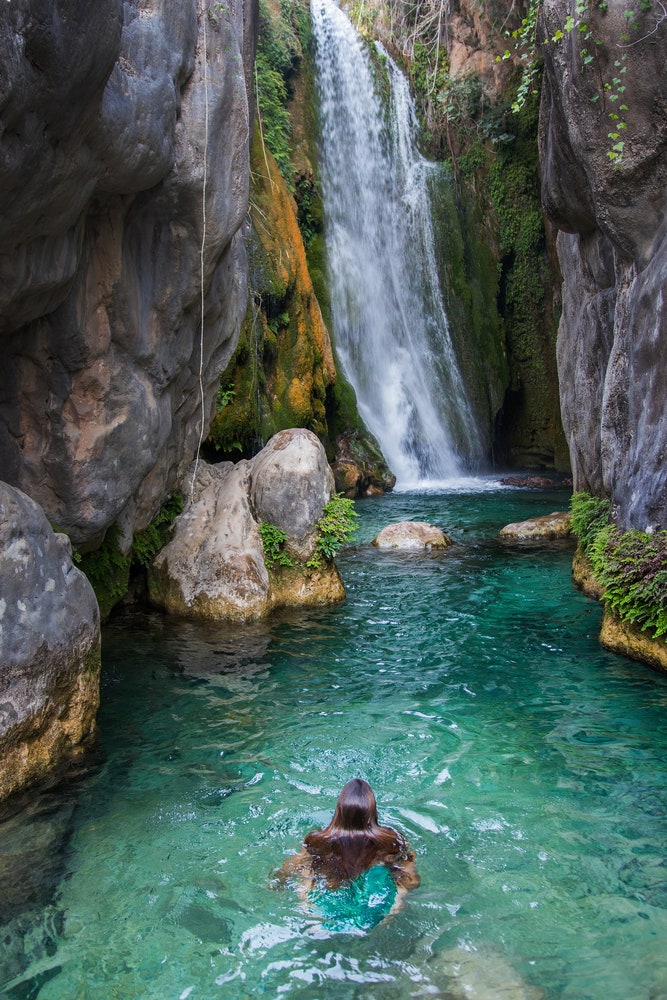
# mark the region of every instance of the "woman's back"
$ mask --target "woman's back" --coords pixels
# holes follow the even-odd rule
[[[370,930],[389,914],[396,902],[398,891],[396,883],[389,869],[383,865],[374,865],[360,874],[355,879],[343,883],[336,889],[330,889],[322,879],[317,879],[308,893],[308,899],[321,919],[324,927],[330,931],[351,933]]]

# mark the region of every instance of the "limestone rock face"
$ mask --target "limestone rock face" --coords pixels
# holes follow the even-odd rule
[[[309,427],[323,440],[328,433],[325,399],[336,378],[331,342],[311,280],[302,236],[297,219],[297,207],[271,153],[265,147],[257,126],[251,153],[251,182],[247,249],[253,304],[246,315],[233,365],[225,374],[224,384],[233,390],[234,405],[222,408],[211,424],[210,436],[214,445],[227,454],[238,444],[250,455],[257,451],[257,443],[266,440],[279,430],[297,426]]]
[[[298,429],[279,432],[253,460],[236,463],[227,462],[214,466],[199,463],[191,500],[175,522],[173,540],[157,555],[149,575],[149,595],[152,603],[172,614],[199,619],[244,621],[263,617],[275,608],[332,603],[344,599],[345,590],[334,563],[325,561],[318,570],[303,567],[267,569],[259,525],[264,520],[287,532],[286,551],[304,561],[315,552],[316,526],[333,488],[333,478],[322,445],[310,431]]]
[[[531,541],[569,538],[571,534],[571,515],[567,512],[556,512],[520,522],[511,523],[502,528],[499,533],[499,537],[506,541]]]
[[[667,24],[657,3],[636,12],[636,25],[628,29],[625,4],[610,2],[605,12],[592,6],[588,12],[595,45],[595,71],[582,71],[582,34],[574,30],[558,43],[546,46],[540,132],[544,207],[559,230],[558,251],[563,280],[563,308],[558,340],[558,359],[563,423],[570,448],[575,489],[611,495],[615,521],[623,528],[667,527],[667,467],[664,458],[667,441],[667,384],[663,376],[667,362],[667,177]],[[570,0],[545,0],[539,33],[551,37],[576,10]],[[608,154],[612,151],[616,112],[628,125],[618,136],[623,140],[622,169],[616,169]],[[613,103],[614,77],[623,83],[622,100]]]
[[[99,613],[95,596],[86,578],[72,563],[70,542],[64,534],[54,534],[42,510],[22,492],[0,483],[0,578],[3,582],[0,597],[0,800],[41,778],[73,748],[93,733],[99,698],[100,640]]]
[[[118,521],[126,537],[147,524],[197,449],[202,422],[209,421],[220,374],[234,348],[246,303],[246,259],[240,229],[247,207],[250,110],[248,97],[256,29],[256,5],[194,0],[117,0],[91,7],[80,0],[62,0],[57,6],[14,0],[0,8],[0,75],[3,98],[0,113],[0,323],[5,359],[0,385],[0,464],[4,479],[28,493],[77,544],[95,546],[109,525]]]
[[[646,664],[654,669],[661,671],[667,671],[667,645],[664,636],[655,638],[648,632],[642,631],[640,627],[632,623],[621,621],[608,611],[605,611],[602,622],[600,637],[600,642],[606,649]]]
[[[405,521],[388,525],[380,531],[373,541],[373,545],[381,549],[388,550],[427,551],[435,549],[444,549],[453,544],[451,539],[437,527],[426,522],[417,522]]]

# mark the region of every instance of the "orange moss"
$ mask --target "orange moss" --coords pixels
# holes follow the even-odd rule
[[[298,226],[296,205],[286,186],[270,153],[263,148],[260,137],[256,134],[252,153],[253,185],[250,214],[261,266],[255,269],[266,288],[254,289],[261,297],[265,311],[263,322],[267,342],[263,352],[263,366],[266,379],[266,397],[270,410],[268,421],[270,432],[292,425],[313,427],[325,435],[327,431],[323,401],[327,386],[335,383],[336,373],[330,339],[310,278],[302,237]]]

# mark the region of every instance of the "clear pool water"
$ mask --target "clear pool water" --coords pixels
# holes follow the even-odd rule
[[[558,998],[562,1000],[657,1000],[667,995],[667,678],[604,650],[597,643],[600,607],[572,588],[570,547],[508,548],[496,536],[504,523],[566,507],[567,492],[490,491],[399,495],[361,503],[358,542],[338,559],[349,596],[334,609],[292,613],[244,628],[185,624],[147,613],[124,614],[104,630],[100,762],[84,779],[58,795],[46,795],[1,829],[11,919],[0,930],[0,994],[19,998],[181,998],[307,997],[394,1000],[413,997]],[[365,935],[329,934],[301,908],[294,892],[273,888],[270,875],[310,829],[329,820],[338,791],[351,776],[365,777],[377,792],[381,821],[401,829],[417,851],[422,884],[401,912]],[[456,549],[426,558],[382,554],[368,544],[380,526],[406,517],[440,524],[456,540]]]

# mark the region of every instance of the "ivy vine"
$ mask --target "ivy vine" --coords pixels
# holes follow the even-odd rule
[[[594,61],[596,48],[602,41],[594,36],[590,18],[595,10],[604,16],[608,9],[607,0],[577,0],[574,13],[567,16],[564,22],[551,37],[538,38],[539,13],[544,0],[529,0],[528,9],[518,28],[506,34],[513,42],[513,53],[508,47],[499,59],[508,59],[518,53],[522,67],[521,80],[511,109],[516,113],[522,109],[529,95],[536,92],[541,66],[540,47],[559,43],[568,35],[575,33],[581,38],[580,58],[582,71]],[[629,107],[625,99],[628,49],[655,34],[667,19],[667,9],[662,0],[630,0],[636,6],[628,6],[624,11],[625,28],[617,41],[618,56],[613,63],[612,77],[602,84],[602,90],[595,93],[591,99],[595,103],[603,96],[611,109],[607,112],[610,123],[608,157],[611,164],[618,169],[622,166],[628,126],[626,118]],[[633,33],[641,30],[640,15],[650,12],[655,14],[655,23],[639,37],[633,37]]]

